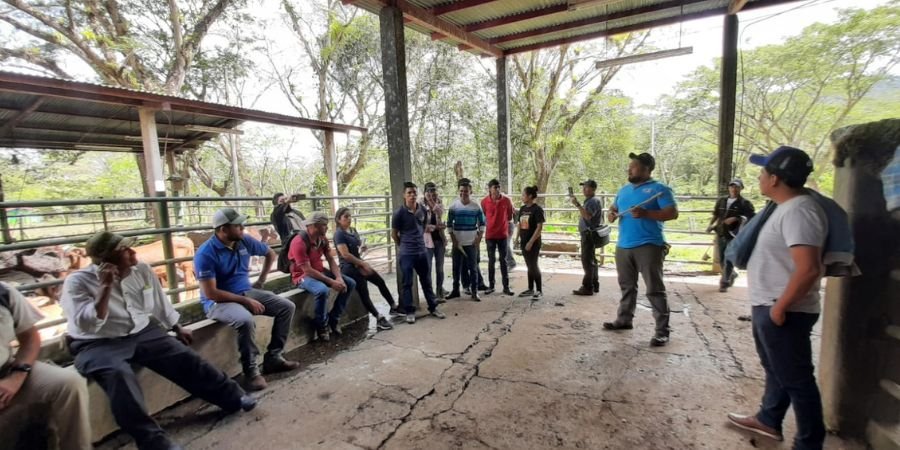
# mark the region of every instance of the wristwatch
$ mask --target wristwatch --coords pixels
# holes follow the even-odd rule
[[[28,374],[32,371],[32,365],[24,363],[20,363],[22,364],[15,364],[10,366],[10,372],[18,371],[21,372]]]

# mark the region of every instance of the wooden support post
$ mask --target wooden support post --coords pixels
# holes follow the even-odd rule
[[[718,195],[728,195],[728,185],[733,175],[734,140],[737,76],[737,51],[739,24],[737,15],[726,15],[724,19],[723,42],[723,55],[721,68],[720,89],[720,97],[718,169]]]
[[[337,158],[334,139],[334,133],[331,129],[324,131],[324,156],[325,170],[328,178],[329,194],[332,197],[338,197],[337,165]],[[330,203],[332,215],[336,213],[338,208],[338,202],[337,198],[333,198]]]
[[[514,194],[512,179],[512,163],[510,135],[509,95],[507,63],[507,57],[505,56],[496,59],[497,81],[497,92],[496,96],[497,108],[498,146],[498,159],[500,180],[501,186],[505,187],[508,194]]]

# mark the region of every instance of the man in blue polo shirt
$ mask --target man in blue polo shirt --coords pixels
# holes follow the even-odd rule
[[[255,324],[252,315],[266,315],[274,318],[271,340],[264,358],[262,370],[265,374],[291,370],[300,366],[298,362],[285,360],[282,355],[289,332],[295,305],[289,300],[262,289],[270,269],[277,256],[271,248],[248,235],[244,235],[243,230],[247,217],[229,207],[216,212],[213,217],[214,235],[198,249],[194,259],[195,269],[200,285],[203,308],[209,318],[232,326],[237,332],[245,385],[248,390],[262,390],[267,384],[257,365],[259,351],[255,342]],[[250,256],[265,256],[265,262],[256,282],[251,285],[249,278]]]
[[[669,339],[669,310],[663,276],[663,261],[668,248],[663,235],[663,222],[676,219],[678,211],[672,190],[667,186],[651,178],[651,174],[655,167],[655,160],[649,153],[631,154],[628,169],[628,184],[621,188],[608,214],[609,224],[621,218],[615,258],[618,280],[622,294],[616,321],[602,323],[605,330],[631,329],[636,306],[638,283],[638,274],[642,277],[646,286],[646,294],[653,308],[653,314],[656,324],[655,336],[650,341],[650,346],[665,346]]]

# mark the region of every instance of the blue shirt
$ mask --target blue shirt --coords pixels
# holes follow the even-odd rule
[[[424,229],[426,217],[426,210],[417,203],[415,213],[409,211],[407,207],[404,205],[397,209],[393,215],[391,228],[397,230],[400,238],[400,242],[398,255],[401,256],[424,254],[426,250],[424,239]]]
[[[250,256],[265,256],[269,250],[269,246],[245,234],[242,241],[237,241],[233,250],[228,247],[214,235],[199,247],[194,258],[194,264],[198,280],[215,279],[217,288],[240,296],[252,288],[249,278]],[[215,302],[207,297],[201,288],[201,301],[205,312],[209,312]]]
[[[355,229],[351,227],[346,231],[338,227],[333,234],[333,240],[335,247],[342,244],[346,245],[350,254],[357,258],[361,259],[359,250],[361,245],[361,241],[360,237]],[[352,263],[344,258],[340,252],[338,252],[339,259],[342,269],[353,267]]]
[[[665,244],[663,233],[663,222],[645,218],[635,219],[626,210],[645,201],[658,193],[663,194],[642,207],[647,210],[660,210],[672,206],[677,206],[671,188],[652,179],[636,186],[630,183],[621,188],[616,197],[615,204],[620,213],[619,220],[619,234],[617,247],[628,249],[650,244],[661,246]]]

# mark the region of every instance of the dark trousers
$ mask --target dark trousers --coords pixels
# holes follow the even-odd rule
[[[456,246],[452,252],[453,264],[452,268],[453,272],[453,292],[459,291],[460,281],[462,279],[463,288],[469,287],[473,293],[477,291],[480,279],[478,265],[478,249],[473,245],[463,246],[463,252]]]
[[[725,259],[725,253],[727,246],[732,240],[730,236],[726,238],[721,236],[717,236],[717,243],[719,260],[722,272],[720,282],[720,284],[724,285],[728,283],[735,269],[733,264]]]
[[[788,311],[784,325],[776,326],[770,319],[770,306],[752,306],[752,323],[753,335],[759,357],[766,374],[765,390],[757,417],[759,421],[768,426],[780,431],[788,407],[793,406],[797,424],[797,432],[794,442],[794,450],[804,450],[822,449],[826,433],[824,424],[821,397],[814,374],[810,336],[813,327],[820,315]]]
[[[391,293],[382,277],[378,273],[373,271],[371,275],[366,276],[362,274],[356,266],[348,265],[341,265],[341,271],[344,276],[352,278],[356,284],[356,290],[359,294],[362,303],[369,313],[378,318],[380,314],[374,305],[371,299],[368,287],[368,283],[374,284],[378,289],[383,298],[387,301],[391,308],[395,308],[395,302]]]
[[[538,264],[541,245],[541,242],[536,242],[530,251],[524,249],[527,243],[523,243],[522,253],[527,267],[528,289],[537,292],[542,292],[541,274],[540,269]]]
[[[582,288],[589,291],[595,291],[599,289],[599,270],[596,255],[596,248],[589,232],[582,232],[580,245],[581,249],[581,259],[584,275],[582,281]]]
[[[504,290],[509,290],[508,264],[507,261],[508,239],[487,239],[486,241],[488,256],[488,286],[493,290],[495,286],[495,265],[497,261],[496,254],[499,253],[499,261],[502,283]]]
[[[400,301],[401,309],[407,314],[412,314],[416,311],[412,303],[413,275],[414,271],[418,276],[425,295],[429,311],[434,311],[437,306],[435,294],[432,287],[428,269],[429,265],[425,252],[412,255],[400,255],[399,260],[402,286],[401,290]]]
[[[670,314],[667,302],[667,296],[663,279],[664,247],[649,244],[629,249],[617,247],[615,256],[618,281],[622,295],[616,321],[621,324],[631,324],[637,306],[638,280],[639,274],[643,279],[646,290],[646,294],[653,310],[653,314],[656,324],[656,334],[669,336],[669,318]]]
[[[191,394],[230,412],[238,410],[243,390],[220,370],[204,360],[192,350],[166,333],[156,325],[150,325],[138,333],[119,338],[84,340],[71,340],[70,351],[75,357],[74,365],[82,375],[97,382],[108,396],[112,412],[118,425],[134,438],[139,449],[151,449],[166,441],[166,434],[147,412],[142,391],[132,368],[132,364],[146,367],[173,382]]]
[[[433,270],[435,274],[434,286],[435,292],[442,295],[443,293],[443,283],[445,275],[444,268],[445,250],[446,252],[445,243],[442,241],[434,241],[434,248],[427,248],[426,251],[429,263],[429,274]]]

